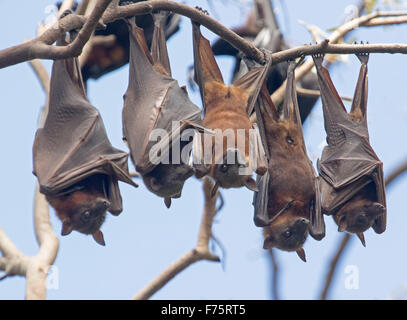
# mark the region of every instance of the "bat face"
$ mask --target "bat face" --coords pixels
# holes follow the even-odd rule
[[[334,220],[338,226],[338,231],[342,232],[345,231],[352,233],[362,233],[374,225],[375,221],[386,211],[384,206],[376,201],[372,200],[376,198],[376,192],[374,183],[372,182],[366,186],[340,208],[333,216]]]
[[[386,202],[383,169],[383,164],[377,156],[369,143],[369,135],[367,125],[367,97],[368,91],[367,64],[369,56],[365,54],[358,54],[357,56],[361,63],[359,75],[350,112],[347,112],[333,84],[327,69],[322,66],[323,55],[317,55],[313,56],[317,71],[323,105],[325,127],[328,145],[324,149],[318,167],[321,178],[321,195],[323,212],[328,215],[333,215],[334,220],[338,226],[338,231],[345,231],[357,234],[364,245],[363,232],[372,227],[376,233],[384,233],[386,226]]]
[[[103,235],[100,230],[106,216],[106,211],[110,208],[111,204],[104,193],[105,187],[105,180],[100,174],[89,178],[75,185],[71,188],[72,192],[68,190],[61,195],[53,197],[47,195],[47,200],[56,211],[57,216],[63,222],[61,234],[64,236],[69,234],[74,230],[86,234],[92,234],[94,238],[99,244],[104,245]]]
[[[307,155],[304,141],[295,88],[294,72],[296,63],[291,61],[288,68],[287,85],[283,106],[280,113],[272,102],[265,83],[262,87],[258,102],[255,107],[258,122],[264,147],[268,158],[268,171],[264,176],[256,178],[259,191],[255,193],[254,200],[255,213],[254,218],[256,226],[263,227],[265,239],[264,248],[269,249],[273,247],[287,251],[296,251],[300,258],[305,261],[305,253],[302,247],[310,233],[315,240],[321,240],[325,235],[325,226],[321,211],[320,203],[319,180],[316,176],[313,166]]]
[[[298,217],[293,210],[278,217],[271,225],[264,228],[264,237],[265,239],[263,247],[266,249],[273,247],[286,251],[297,251],[302,247],[308,236],[309,230],[309,220],[305,218]]]

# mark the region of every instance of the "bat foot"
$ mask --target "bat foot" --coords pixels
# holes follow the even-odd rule
[[[203,13],[204,13],[204,14],[209,16],[209,12],[201,7],[199,6],[195,6],[195,9]]]
[[[360,52],[356,53],[356,55],[362,64],[367,64],[369,56],[369,53],[367,52]],[[364,42],[362,41],[360,41],[360,45],[364,45]],[[354,43],[355,44],[357,44],[356,40]],[[367,45],[370,42],[366,42]]]

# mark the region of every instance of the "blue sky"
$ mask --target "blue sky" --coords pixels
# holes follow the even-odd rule
[[[137,190],[121,183],[124,210],[118,218],[109,215],[102,229],[107,243],[106,247],[99,246],[90,238],[76,232],[61,239],[56,265],[59,273],[58,289],[48,291],[48,299],[127,299],[134,295],[166,267],[195,245],[202,211],[202,189],[198,180],[191,178],[185,185],[182,198],[174,201],[171,209],[167,210],[161,199],[148,192],[141,182]],[[34,237],[32,212],[35,178],[32,174],[32,144],[40,111],[45,102],[45,97],[37,80],[27,63],[0,70],[0,130],[2,155],[0,162],[2,184],[0,195],[1,204],[0,225],[15,244],[24,254],[33,255],[37,252],[37,244]],[[244,189],[224,190],[225,206],[217,217],[213,230],[226,249],[225,269],[219,263],[197,262],[174,279],[152,298],[156,299],[270,299],[270,266],[266,252],[262,250],[262,231],[253,224],[252,193]],[[406,176],[395,182],[387,192],[388,212],[388,227],[384,234],[378,235],[371,231],[366,232],[367,249],[354,239],[341,264],[330,297],[336,299],[384,299],[392,297],[406,296],[407,284],[405,245],[407,241],[407,218],[403,204],[407,182]],[[407,113],[407,92],[405,88],[405,73],[406,57],[401,55],[372,54],[369,63],[369,92],[368,115],[371,144],[384,163],[385,175],[407,159],[406,137]],[[327,237],[318,243],[310,237],[305,244],[308,263],[303,263],[294,253],[276,252],[280,266],[281,297],[289,299],[314,299],[319,295],[327,266],[340,238],[333,221],[327,217]],[[311,42],[310,36],[298,20],[317,25],[325,30],[339,25],[344,18],[345,8],[356,1],[293,0],[285,2],[284,13],[279,15],[281,28],[292,46]],[[127,66],[96,81],[88,81],[88,94],[92,103],[100,110],[112,144],[124,150],[121,123],[122,96],[127,87],[128,71]],[[36,27],[47,15],[45,8],[54,2],[49,0],[19,0],[18,15],[15,2],[2,0],[0,6],[1,49],[35,36]],[[186,83],[187,67],[192,64],[192,38],[190,22],[184,17],[181,23],[181,31],[171,38],[168,45],[173,75],[182,85]],[[325,138],[321,104],[319,100],[304,128],[308,152],[314,163],[321,152],[320,145]],[[359,69],[357,58],[350,55],[345,63],[336,63],[331,69],[332,78],[341,95],[352,96]],[[363,28],[353,33],[352,37],[372,43],[406,42],[407,25],[382,28]],[[0,282],[0,299],[20,299],[24,298],[25,278],[13,277]],[[216,13],[228,27],[239,25],[244,19],[244,14],[229,0],[223,5],[216,4]],[[346,266],[356,266],[359,271],[359,288],[354,290],[345,289]],[[230,78],[231,59],[219,57],[218,61],[226,79]],[[59,236],[61,224],[51,211],[51,221],[55,231]],[[211,10],[205,0],[187,2]],[[191,99],[200,106],[199,94],[189,89]],[[211,41],[217,37],[205,29],[204,33]],[[52,63],[45,60],[45,65],[49,71]]]

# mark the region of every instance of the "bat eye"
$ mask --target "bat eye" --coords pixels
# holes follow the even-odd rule
[[[288,230],[284,232],[284,237],[286,238],[290,238],[292,234],[290,230],[289,232]]]
[[[86,211],[81,214],[81,218],[82,222],[88,222],[91,216],[90,211]]]
[[[286,140],[288,144],[294,144],[294,140],[288,135],[287,137],[286,135]]]
[[[222,164],[220,168],[220,171],[224,173],[226,173],[228,171],[228,167],[227,164]]]

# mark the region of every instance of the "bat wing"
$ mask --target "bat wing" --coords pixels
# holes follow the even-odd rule
[[[270,176],[268,170],[263,176],[257,175],[256,184],[257,182],[258,191],[254,193],[253,203],[254,207],[254,222],[257,227],[263,227],[269,225],[270,221],[267,208],[268,203]]]
[[[349,116],[337,91],[330,77],[328,70],[322,66],[323,59],[323,55],[314,55],[313,58],[317,70],[318,80],[320,88],[323,107],[324,121],[325,130],[327,134],[327,141],[330,146],[342,145],[346,140],[344,128],[350,128],[360,136],[364,136],[368,138],[367,128],[363,126],[355,126],[355,124]]]
[[[373,181],[375,182],[376,188],[377,198],[377,202],[378,202],[384,206],[386,211],[375,220],[375,222],[372,227],[373,227],[374,231],[379,234],[384,232],[386,230],[387,218],[387,210],[385,190],[385,184],[383,170],[383,166],[381,162],[380,164],[378,164],[377,168],[372,174]]]
[[[211,47],[209,42],[206,38],[202,36],[200,29],[200,24],[196,22],[192,21],[193,33],[193,41],[194,63],[194,80],[198,85],[200,89],[201,96],[202,102],[205,109],[205,92],[204,87],[206,82],[214,81],[224,83],[222,75],[216,61]]]
[[[265,82],[266,78],[271,66],[271,60],[267,55],[266,61],[263,66],[252,61],[246,62],[246,64],[250,70],[240,78],[233,83],[233,85],[241,88],[250,93],[247,109],[248,116],[252,114],[260,93]],[[254,66],[250,66],[253,62]]]
[[[321,200],[320,181],[320,177],[315,177],[315,196],[311,203],[310,228],[310,233],[313,238],[317,240],[322,240],[325,236],[325,224],[321,208]]]
[[[154,70],[153,59],[148,51],[144,37],[143,30],[139,28],[130,19],[129,23],[130,45],[130,58],[129,85],[124,97],[123,122],[123,133],[131,152],[131,156],[138,172],[145,174],[149,172],[159,163],[161,159],[168,155],[170,142],[178,137],[185,128],[195,126],[201,129],[201,109],[191,102],[185,90],[179,87],[178,82],[169,76]],[[161,52],[166,52],[165,38],[161,40],[159,35],[155,35],[156,43],[155,48],[160,48]],[[158,159],[151,159],[150,151],[154,148],[163,150]],[[155,58],[165,56],[154,52]],[[161,139],[157,145],[156,137]]]
[[[112,203],[111,212],[116,214],[121,212],[121,199],[117,181],[122,181],[132,185],[137,186],[129,177],[127,164],[128,154],[113,147],[109,142],[103,122],[97,109],[90,104],[86,97],[79,70],[77,60],[72,59],[58,60],[54,62],[52,71],[50,93],[49,110],[44,126],[37,131],[33,148],[34,172],[38,178],[41,192],[47,195],[57,195],[74,184],[96,173],[105,174],[109,177],[109,199]]]

